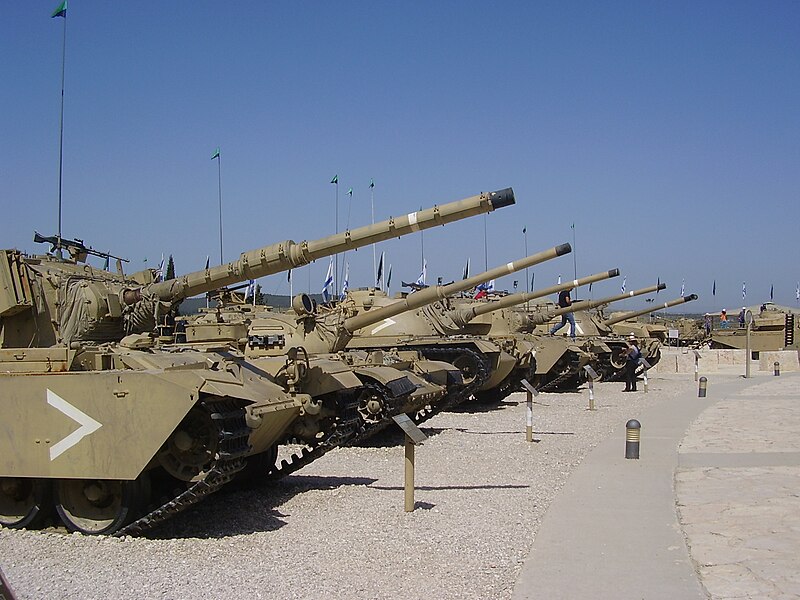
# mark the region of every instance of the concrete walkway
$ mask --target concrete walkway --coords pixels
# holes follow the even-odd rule
[[[695,598],[800,598],[800,374],[793,373],[775,377],[761,373],[749,379],[733,375],[710,375],[708,398],[700,399],[697,394],[664,403],[635,416],[642,423],[640,460],[626,460],[624,426],[589,455],[568,481],[547,512],[511,598],[517,600],[540,598],[690,599]]]

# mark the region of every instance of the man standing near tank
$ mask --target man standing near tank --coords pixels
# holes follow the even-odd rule
[[[556,332],[569,322],[570,326],[570,336],[573,341],[575,340],[576,330],[576,326],[573,312],[568,312],[561,315],[561,322],[550,330],[550,335],[555,335]],[[559,293],[558,304],[560,308],[566,308],[572,305],[572,300],[570,294],[570,290],[564,290]]]

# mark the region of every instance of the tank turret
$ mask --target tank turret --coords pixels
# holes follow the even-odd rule
[[[462,328],[467,326],[476,317],[499,310],[513,307],[532,300],[575,287],[586,285],[618,276],[619,269],[613,269],[599,273],[565,283],[535,291],[508,295],[496,300],[474,304],[449,311],[447,315],[455,325]]]
[[[666,288],[666,284],[660,283],[659,284],[637,290],[595,300],[575,301],[568,307],[560,308],[553,310],[544,311],[528,317],[529,322],[536,325],[543,324],[560,315],[572,312],[587,310],[632,297],[655,292]]]
[[[638,311],[629,312],[604,320],[604,324],[610,327],[626,320],[649,314],[658,310],[680,305],[697,299],[699,297],[695,294],[692,294],[652,307]]]
[[[80,263],[87,253],[82,241],[76,248],[75,259],[62,259],[51,256],[27,257],[16,251],[5,251],[0,264],[0,281],[10,281],[0,291],[0,347],[45,347],[83,342],[96,343],[120,341],[127,334],[151,334],[159,323],[182,299],[233,284],[296,268],[320,258],[498,209],[515,203],[513,189],[485,193],[316,240],[297,243],[290,240],[243,253],[238,260],[185,275],[173,280],[154,283],[150,277],[115,274]],[[52,240],[38,236],[39,241]]]

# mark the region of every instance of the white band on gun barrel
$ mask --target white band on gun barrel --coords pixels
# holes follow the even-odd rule
[[[506,268],[509,273],[516,271],[515,267],[513,262],[509,262],[511,263],[507,263]]]
[[[417,212],[412,212],[414,213],[410,213],[406,216],[408,217],[409,225],[414,232],[419,231],[420,227],[417,225]]]
[[[577,287],[578,285],[579,287],[579,283],[577,279],[575,280],[573,280],[573,285]]]

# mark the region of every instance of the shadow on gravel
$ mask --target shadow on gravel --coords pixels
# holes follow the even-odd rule
[[[373,478],[290,475],[283,479],[247,489],[223,489],[205,499],[193,508],[177,515],[156,529],[144,535],[151,540],[185,538],[216,539],[262,532],[275,531],[286,525],[285,515],[275,508],[296,495],[310,490],[333,489],[345,486],[369,486],[378,480]]]
[[[396,426],[392,425],[391,427],[385,429],[364,441],[353,445],[357,447],[372,448],[380,448],[400,446],[404,445],[404,433]],[[465,430],[451,427],[445,428],[425,427],[424,425],[419,428],[428,438],[432,438],[448,430],[465,431]]]
[[[496,485],[484,485],[462,486],[457,485],[431,486],[415,486],[415,491],[430,491],[453,490],[479,490],[483,489],[487,490],[502,489],[526,489],[531,487],[528,485],[502,484]],[[382,486],[370,485],[369,488],[384,491],[401,491],[405,489],[404,486]]]

